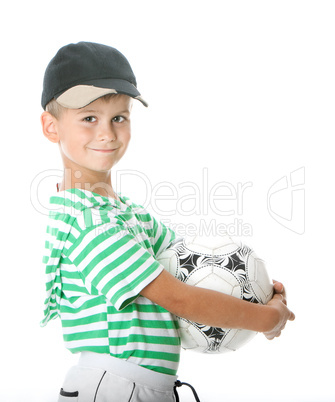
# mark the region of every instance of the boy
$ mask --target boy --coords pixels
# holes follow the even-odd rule
[[[175,237],[174,232],[159,222],[142,208],[120,194],[115,194],[111,181],[111,169],[123,156],[130,140],[130,117],[133,98],[148,106],[137,89],[136,79],[126,58],[114,48],[90,42],[81,42],[62,47],[46,68],[41,105],[46,110],[41,117],[43,133],[51,142],[58,144],[64,166],[64,176],[57,195],[50,198],[50,220],[47,228],[46,255],[47,295],[43,325],[57,316],[61,317],[65,346],[73,353],[81,352],[78,365],[69,370],[60,393],[59,401],[122,401],[171,402],[175,400],[173,389],[175,384],[180,352],[180,342],[175,315],[215,327],[244,328],[264,333],[269,340],[279,335],[288,320],[294,320],[294,315],[286,306],[285,292],[282,283],[275,282],[275,296],[266,306],[249,303],[217,292],[188,286],[170,275],[157,261],[157,257]]]

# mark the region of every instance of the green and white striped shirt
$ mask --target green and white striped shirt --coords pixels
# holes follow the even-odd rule
[[[42,326],[46,325],[49,320],[61,316],[65,346],[72,352],[89,351],[109,354],[161,373],[175,375],[178,367],[180,351],[180,342],[177,319],[166,310],[140,295],[141,290],[160,274],[163,267],[156,259],[175,237],[174,232],[151,216],[144,208],[119,195],[119,200],[110,199],[86,190],[73,189],[60,192],[50,198],[49,222],[47,228],[46,252],[43,261],[46,266],[46,285],[47,295]]]

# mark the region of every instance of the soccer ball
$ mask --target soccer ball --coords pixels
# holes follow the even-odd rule
[[[158,261],[174,276],[187,284],[217,291],[254,303],[266,304],[273,297],[273,285],[269,278],[264,261],[257,256],[254,251],[241,242],[235,241],[229,236],[198,236],[192,237],[178,238],[159,256]],[[258,333],[253,331],[237,329],[217,328],[207,326],[178,317],[180,329],[181,342],[182,348],[204,353],[223,353],[229,351],[235,351],[251,340]]]

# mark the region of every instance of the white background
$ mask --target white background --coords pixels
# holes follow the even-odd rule
[[[267,262],[272,275],[286,284],[290,306],[296,314],[296,321],[289,324],[280,338],[270,342],[260,335],[238,352],[212,356],[183,352],[179,375],[181,380],[192,383],[198,391],[202,402],[231,401],[334,401],[334,276],[333,239],[334,213],[333,153],[335,90],[335,4],[331,1],[126,1],[82,1],[26,2],[13,1],[1,6],[1,230],[2,234],[0,364],[1,375],[0,402],[55,402],[65,371],[77,360],[63,346],[59,320],[55,321],[42,330],[39,326],[44,302],[44,279],[41,261],[44,245],[45,218],[43,204],[54,187],[62,168],[57,148],[42,136],[40,126],[42,78],[47,64],[62,45],[83,40],[99,42],[116,47],[127,56],[136,74],[140,91],[151,106],[147,109],[139,103],[134,106],[132,143],[124,159],[117,165],[114,175],[123,178],[117,185],[117,190],[152,209],[155,205],[150,191],[155,185],[159,194],[171,195],[171,185],[175,186],[178,197],[190,196],[189,203],[180,204],[175,213],[164,216],[160,213],[172,209],[173,201],[161,202],[155,215],[185,228],[215,219],[215,224],[227,224],[234,231],[234,222],[253,229],[245,239]],[[249,183],[241,199],[243,210],[237,210],[237,198],[221,202],[229,193],[227,185],[217,189],[222,199],[215,205],[223,211],[232,211],[231,215],[219,215],[206,200],[195,214],[187,217],[187,211],[192,209],[191,185],[198,186],[204,198],[217,183],[230,183],[230,189]],[[294,172],[296,188],[279,191],[268,201],[272,184]],[[180,390],[182,402],[193,401],[188,390]],[[208,174],[208,188],[203,181],[204,171]],[[236,235],[243,235],[236,225]],[[280,223],[272,217],[278,213]]]

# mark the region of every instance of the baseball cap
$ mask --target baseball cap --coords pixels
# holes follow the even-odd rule
[[[140,93],[137,88],[136,78],[126,57],[115,48],[101,44],[90,42],[79,42],[75,44],[69,44],[59,49],[48,65],[45,72],[43,84],[43,89],[41,103],[44,110],[49,102],[54,98],[62,106],[72,109],[78,109],[84,107],[98,98],[107,94],[116,93],[127,95],[140,101],[144,106],[148,106],[147,102],[142,98]]]

